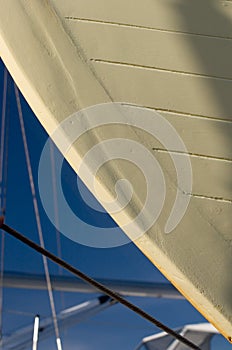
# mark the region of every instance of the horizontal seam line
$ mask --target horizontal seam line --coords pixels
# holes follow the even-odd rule
[[[218,197],[203,195],[190,193],[189,195],[188,193],[189,196],[202,199],[213,200],[220,202],[232,203],[232,200],[223,198],[224,197]]]
[[[232,119],[223,118],[208,116],[197,114],[190,113],[188,112],[184,112],[176,110],[164,109],[157,107],[157,108],[149,106],[140,105],[136,105],[136,104],[122,102],[122,105],[129,106],[131,106],[139,108],[145,108],[153,110],[157,112],[164,113],[174,114],[178,114],[182,116],[187,116],[194,118],[201,119],[205,120],[206,119],[213,121],[217,121],[230,124],[232,123]]]
[[[108,64],[124,66],[133,67],[143,69],[159,71],[163,72],[169,72],[171,73],[194,77],[194,76],[207,78],[209,79],[213,79],[225,81],[231,81],[232,83],[232,78],[219,77],[217,76],[210,75],[198,73],[194,73],[190,72],[176,70],[151,66],[142,65],[138,64],[124,62],[114,61],[102,59],[91,58],[90,61],[91,61]]]
[[[111,21],[98,20],[78,17],[69,16],[65,16],[63,17],[67,20],[79,21],[102,24],[119,26],[133,28],[149,30],[164,32],[170,33],[183,34],[189,35],[196,36],[226,40],[232,40],[232,37],[226,37],[218,35],[203,34],[190,32],[187,32],[179,30],[164,29],[151,27],[147,26],[133,24],[129,24]]]
[[[199,154],[191,152],[178,151],[174,150],[168,150],[156,147],[155,147],[151,150],[163,153],[167,153],[180,154],[184,155],[199,158],[197,157],[201,158],[215,160],[222,161],[230,163],[232,163],[232,159],[228,158],[219,157],[207,155]]]

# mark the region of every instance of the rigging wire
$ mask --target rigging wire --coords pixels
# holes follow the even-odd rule
[[[4,70],[3,97],[2,104],[1,134],[0,149],[0,215],[5,216],[6,206],[6,174],[7,170],[8,150],[8,145],[7,132],[8,126],[6,129],[6,114],[7,96],[8,76],[8,72],[6,68]],[[3,232],[1,239],[1,248],[0,271],[0,345],[1,347],[2,332],[2,328],[3,298],[3,288],[4,268],[4,264],[5,242],[5,235]]]
[[[5,148],[6,124],[6,111],[7,93],[7,89],[8,73],[5,67],[4,72],[3,100],[2,103],[2,110],[1,131],[0,152],[0,215],[4,216],[5,214],[5,210],[3,201],[4,191],[4,158],[5,160],[4,152]]]
[[[4,158],[3,177],[3,182],[2,201],[3,214],[6,218],[7,195],[8,175],[8,163],[9,143],[9,139],[10,119],[10,103],[8,103],[9,98],[11,95],[11,82],[8,78],[7,87],[7,94],[9,97],[7,98],[6,113],[5,135]]]
[[[31,190],[36,221],[40,244],[43,248],[45,247],[42,228],[39,211],[38,202],[36,197],[35,186],[33,176],[31,163],[30,158],[28,145],[26,135],[24,122],[21,104],[19,95],[19,91],[15,83],[14,85],[16,100],[21,129],[24,148],[27,166]],[[49,271],[48,264],[46,256],[42,256],[47,285],[48,292],[53,321],[56,339],[57,345],[57,350],[61,350],[61,346],[59,330],[56,312],[54,299]]]
[[[55,228],[56,236],[57,254],[59,258],[62,258],[61,241],[60,237],[60,233],[58,229],[59,225],[59,213],[58,206],[57,185],[56,178],[55,163],[55,159],[54,144],[50,138],[50,157],[51,163],[52,183],[53,202],[54,208]],[[62,308],[63,310],[65,307],[65,302],[64,293],[60,292]],[[58,272],[60,276],[63,274],[63,269],[59,266],[57,267],[59,268]]]
[[[62,258],[61,257],[61,249],[60,234],[57,228],[58,226],[59,228],[59,216],[58,207],[57,202],[58,204],[57,197],[57,192],[55,170],[55,164],[54,145],[51,139],[50,140],[50,158],[51,162],[52,180],[53,197],[54,211],[55,224],[56,232],[57,251],[58,257]],[[62,272],[62,269],[59,265],[59,274],[63,273]]]
[[[187,346],[192,349],[201,350],[199,347],[180,334],[176,332],[146,312],[142,309],[127,300],[121,296],[113,290],[102,284],[85,274],[83,272],[59,258],[43,247],[37,244],[12,228],[5,224],[4,223],[4,219],[0,217],[0,228],[33,249],[68,271],[93,286],[98,290],[112,298],[114,300],[120,303],[126,307],[150,322]]]

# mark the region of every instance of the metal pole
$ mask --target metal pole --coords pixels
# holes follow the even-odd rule
[[[99,282],[114,290],[118,293],[125,296],[146,297],[174,299],[184,299],[184,297],[169,283],[133,281],[120,280],[100,279]],[[43,274],[33,274],[14,272],[4,272],[3,288],[15,288],[41,290],[46,290],[46,281]],[[79,279],[67,276],[61,276],[51,275],[52,290],[56,291],[88,293],[96,293],[96,289],[90,285]]]
[[[39,329],[39,324],[40,320],[39,315],[36,315],[34,320],[34,324],[33,339],[33,345],[32,350],[37,350],[38,341]]]

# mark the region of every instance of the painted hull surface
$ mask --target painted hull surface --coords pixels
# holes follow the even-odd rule
[[[133,230],[124,224],[132,220],[144,206],[146,195],[146,182],[141,171],[137,171],[133,165],[124,160],[111,161],[101,168],[96,178],[97,190],[94,194],[102,203],[106,197],[111,199],[115,197],[114,185],[118,179],[129,178],[133,186],[133,195],[128,205],[122,210],[110,215],[142,251],[196,308],[230,341],[232,334],[232,245],[232,190],[232,97],[232,1],[136,0],[131,1],[94,0],[35,0],[30,2],[25,0],[0,0],[0,55],[35,114],[49,135],[69,116],[85,108],[104,103],[123,102],[123,106],[130,105],[144,108],[151,114],[153,110],[172,125],[185,144],[187,152],[180,152],[180,148],[167,150],[160,140],[151,136],[149,132],[130,125],[127,119],[122,125],[106,125],[92,129],[82,135],[64,155],[77,174],[80,163],[89,149],[100,143],[98,158],[108,152],[107,147],[101,144],[103,140],[112,139],[130,140],[143,146],[156,158],[164,173],[166,193],[163,209],[154,224],[135,240],[133,231],[142,232],[143,223],[153,215],[149,210]],[[184,216],[170,234],[165,233],[165,226],[173,206],[178,186],[176,178],[177,171],[171,160],[175,153],[180,159],[189,156],[192,169],[192,188],[190,193],[185,193],[189,198],[189,204]],[[93,169],[90,161],[87,173],[79,174],[87,186],[92,189],[90,179]],[[87,110],[85,119],[91,125]],[[63,138],[67,137],[64,128]],[[111,211],[105,203],[106,210]]]

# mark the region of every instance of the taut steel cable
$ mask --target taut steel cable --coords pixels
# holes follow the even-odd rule
[[[187,346],[192,349],[201,350],[198,346],[193,343],[167,326],[162,323],[158,320],[140,308],[119,295],[119,294],[85,274],[83,272],[69,264],[65,261],[59,258],[44,248],[40,246],[20,233],[15,230],[4,223],[4,218],[0,218],[0,228],[25,244],[65,269],[94,287],[98,290],[105,294],[109,296],[114,300],[120,303],[126,307],[150,322]]]

